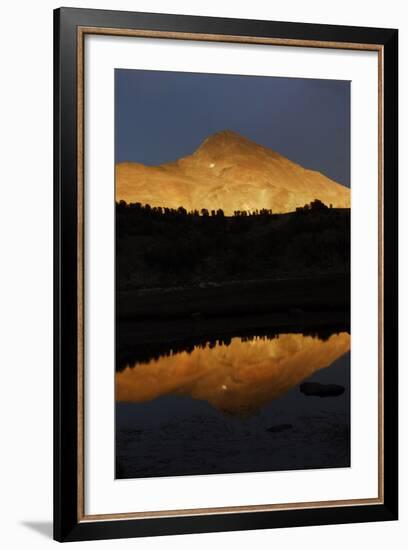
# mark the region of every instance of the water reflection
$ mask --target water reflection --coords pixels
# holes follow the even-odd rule
[[[116,401],[121,402],[143,403],[168,395],[188,397],[193,399],[206,401],[218,410],[233,415],[249,416],[266,404],[283,395],[317,371],[329,366],[350,349],[350,335],[345,331],[322,339],[309,335],[291,333],[279,335],[273,338],[254,337],[250,338],[233,337],[229,342],[220,341],[202,346],[195,346],[188,351],[180,351],[129,366],[116,374]]]

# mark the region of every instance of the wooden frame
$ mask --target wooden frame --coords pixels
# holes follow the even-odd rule
[[[54,354],[54,537],[60,541],[111,538],[323,524],[389,520],[397,518],[397,36],[397,30],[183,16],[62,8],[54,12],[54,181],[55,319]],[[379,498],[362,500],[292,503],[288,505],[244,506],[195,510],[92,516],[84,514],[84,393],[83,388],[84,358],[83,317],[84,301],[83,262],[84,258],[83,151],[83,41],[86,34],[100,34],[263,44],[334,48],[377,51],[379,63],[379,164],[378,168],[379,202],[379,319]]]

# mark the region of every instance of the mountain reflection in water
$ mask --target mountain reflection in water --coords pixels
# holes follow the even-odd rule
[[[116,402],[144,403],[167,395],[186,397],[207,402],[218,410],[228,414],[247,416],[255,413],[266,404],[283,395],[319,370],[328,367],[350,349],[350,335],[346,332],[336,333],[324,340],[314,336],[299,334],[283,334],[271,339],[261,337],[245,338],[234,337],[228,344],[220,342],[203,346],[196,346],[190,351],[178,352],[142,363],[136,363],[115,374]]]

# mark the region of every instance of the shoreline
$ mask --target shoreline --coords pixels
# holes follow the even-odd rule
[[[198,319],[203,318],[247,316],[280,312],[299,314],[316,311],[347,311],[350,307],[350,275],[349,272],[311,276],[299,278],[294,277],[241,281],[232,281],[221,283],[205,283],[192,287],[179,287],[168,289],[116,290],[116,316],[117,322],[129,320],[143,320],[187,318]]]

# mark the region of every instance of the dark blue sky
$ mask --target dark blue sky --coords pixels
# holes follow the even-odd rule
[[[191,154],[208,135],[224,129],[233,130],[258,143],[271,148],[307,168],[317,170],[344,185],[350,186],[350,81],[342,81],[192,73],[115,69],[115,162],[133,161],[151,165],[161,164]]]

